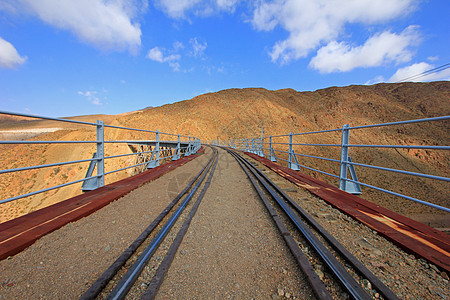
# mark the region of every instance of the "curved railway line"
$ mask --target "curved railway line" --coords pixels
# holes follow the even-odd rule
[[[329,289],[339,289],[346,293],[353,299],[372,299],[378,297],[373,294],[377,291],[384,299],[399,299],[396,295],[346,249],[329,233],[279,187],[267,177],[264,173],[235,151],[228,149],[224,149],[234,158],[242,168],[268,212],[293,256],[305,275],[317,299],[332,299]],[[142,299],[155,299],[159,289],[195,214],[212,180],[220,154],[217,149],[213,147],[213,153],[205,166],[141,234],[91,286],[79,299],[124,299],[135,284],[139,283],[138,279],[152,257],[163,242],[170,231],[178,229],[178,234],[172,233],[173,237],[166,241],[168,250],[164,252],[164,257],[151,275],[151,281],[146,276],[145,292],[140,288]],[[329,276],[319,278],[318,274],[313,265],[320,260],[325,267]],[[363,284],[368,281],[372,288],[366,290]],[[194,196],[198,197],[194,204],[188,205]]]

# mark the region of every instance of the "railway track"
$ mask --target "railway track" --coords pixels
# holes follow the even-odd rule
[[[148,263],[173,227],[177,223],[180,228],[158,268],[142,298],[145,299],[153,299],[156,294],[182,240],[189,226],[212,179],[218,160],[218,150],[213,147],[213,154],[207,163],[197,175],[192,180],[145,230],[140,235],[92,285],[79,299],[90,299],[103,298],[112,299],[124,299],[133,287]],[[192,206],[190,203],[194,196],[198,196],[195,202]],[[180,218],[183,214],[184,222],[180,225]],[[189,213],[184,210],[189,206],[191,207]],[[201,186],[202,190],[198,192]]]
[[[332,299],[329,289],[332,284],[338,285],[351,299],[371,299],[375,297],[372,291],[368,292],[363,286],[362,282],[370,282],[371,290],[375,289],[384,299],[398,299],[398,297],[345,248],[316,221],[281,189],[268,178],[265,174],[236,152],[229,149],[225,149],[236,159],[248,177],[257,193],[260,197],[294,257],[305,274],[316,296],[320,299]],[[321,281],[311,262],[320,260],[332,276],[334,283]]]
[[[396,295],[372,273],[281,189],[275,184],[260,170],[236,152],[228,149],[224,149],[235,158],[244,171],[269,213],[298,264],[305,274],[313,291],[318,299],[332,299],[330,292],[330,287],[337,286],[353,299],[370,299],[375,298],[372,289],[376,290],[383,299],[398,299]],[[139,295],[133,293],[133,298],[154,299],[196,212],[213,176],[218,160],[218,152],[217,148],[213,148],[213,154],[204,167],[161,213],[79,299],[124,299],[132,289],[141,291]],[[145,290],[136,287],[139,278],[156,252],[163,242],[165,243],[168,250],[161,254],[165,258],[159,260],[150,277],[146,274],[145,283]],[[332,281],[328,280],[321,280],[313,266],[313,262],[321,260]],[[370,282],[371,288],[369,292],[363,287],[363,281]],[[168,241],[164,241],[170,231],[173,237]],[[194,204],[189,204],[194,196],[198,197]]]

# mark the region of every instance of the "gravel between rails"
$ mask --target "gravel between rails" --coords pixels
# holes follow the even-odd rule
[[[207,163],[212,151],[207,149],[206,154],[199,157],[130,193],[100,210],[76,222],[71,223],[52,233],[45,236],[24,251],[8,259],[0,261],[0,299],[77,299],[102,273],[137,237],[201,169]]]

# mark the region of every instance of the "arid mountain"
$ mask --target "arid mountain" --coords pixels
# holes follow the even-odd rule
[[[450,82],[445,82],[420,83],[380,84],[368,86],[333,87],[312,92],[300,92],[290,89],[271,91],[259,88],[233,89],[202,95],[189,100],[112,117],[108,121],[115,125],[186,134],[199,137],[204,141],[236,139],[259,137],[263,125],[264,136],[339,128],[345,124],[362,125],[449,115],[450,111]],[[445,151],[352,148],[350,154],[356,162],[450,177],[450,155]],[[449,121],[351,131],[350,144],[378,144],[449,145]],[[419,179],[414,177],[371,170],[357,167],[356,171],[361,181],[399,192],[449,207],[449,187],[447,183]],[[82,147],[73,147],[68,151],[61,146],[41,146],[39,151],[30,152],[33,147],[17,146],[4,146],[2,168],[11,168],[20,161],[13,155],[20,153],[23,164],[47,163],[56,159],[62,160],[90,158],[93,152]],[[1,198],[41,187],[48,180],[55,182],[82,178],[88,165],[80,165],[68,170],[62,168],[56,175],[53,170],[35,171],[36,175],[19,177],[11,175],[7,181],[0,177],[3,192]],[[396,211],[438,227],[450,227],[450,225],[439,221],[447,217],[433,209],[363,188],[363,197]],[[32,205],[22,200],[13,205],[16,212],[5,214],[7,207],[1,207],[0,221],[29,211],[64,199],[79,193],[79,186],[75,185],[62,195],[61,191],[41,198]],[[62,130],[42,135],[36,139],[94,139],[94,132],[83,129],[66,128]],[[299,136],[294,139],[295,143],[315,143],[340,144],[340,133]],[[339,147],[298,147],[294,150],[298,153],[339,159]],[[328,172],[338,174],[338,167],[335,163],[302,157],[299,163]],[[302,169],[306,173],[335,184],[336,179]],[[117,151],[131,151],[124,145],[118,148],[108,147],[109,155],[121,154]],[[37,125],[33,122],[33,128],[55,128],[60,126],[53,124]],[[112,137],[129,138],[122,133],[111,133]],[[274,138],[273,142],[286,143],[286,138]],[[129,174],[116,174],[113,180],[124,177]],[[21,128],[27,128],[26,122],[20,121]],[[8,129],[16,128],[8,121]],[[119,161],[117,165],[125,165],[127,161]],[[42,153],[37,160],[34,153]],[[0,119],[0,131],[4,128]],[[285,145],[279,145],[281,149],[286,150]]]

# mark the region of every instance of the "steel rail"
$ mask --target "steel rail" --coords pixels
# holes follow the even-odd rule
[[[207,180],[204,186],[185,221],[182,226],[169,249],[163,260],[157,269],[155,274],[151,280],[146,291],[142,297],[141,300],[154,299],[158,291],[173,260],[180,245],[188,229],[193,218],[196,213],[201,202],[206,192],[209,187],[217,165],[218,159],[216,155],[213,167]],[[213,149],[217,154],[217,149],[213,148]]]
[[[327,242],[350,264],[352,265],[359,274],[367,278],[372,284],[381,294],[381,295],[387,299],[398,299],[398,297],[383,283],[355,257],[326,230],[310,215],[302,208],[279,187],[272,181],[262,171],[255,167],[255,171],[271,185],[301,216],[312,228],[322,235]]]
[[[235,152],[229,151],[227,150],[237,161],[251,182],[254,188],[262,200],[274,222],[294,257],[301,268],[306,275],[307,279],[310,284],[313,291],[318,298],[322,300],[328,299],[332,299],[332,298],[324,284],[320,279],[306,256],[301,250],[291,234],[284,224],[279,216],[255,180],[250,174],[248,170],[250,170],[236,154]]]
[[[162,242],[181,214],[197,190],[204,180],[206,176],[211,169],[212,165],[209,165],[207,170],[201,177],[192,190],[178,208],[172,215],[155,237],[145,249],[134,264],[131,267],[115,287],[107,299],[124,299],[135,282],[154,253]]]
[[[327,265],[348,293],[355,299],[371,299],[365,291],[347,271],[344,267],[319,240],[299,217],[267,182],[254,170],[257,168],[244,160],[243,161],[262,185],[263,185],[265,189],[273,198],[283,210],[297,228],[302,234],[303,236]]]
[[[106,286],[111,279],[115,276],[120,269],[129,259],[160,223],[165,218],[184,195],[191,189],[194,184],[207,168],[213,161],[213,154],[205,165],[200,171],[188,184],[172,201],[154,220],[139,236],[136,240],[132,242],[128,248],[118,257],[90,287],[80,298],[80,300],[91,300],[96,298]]]

